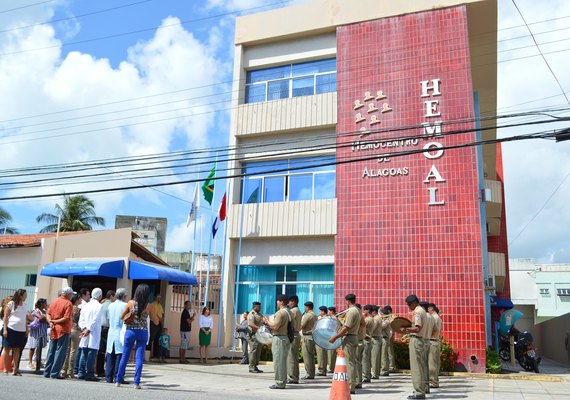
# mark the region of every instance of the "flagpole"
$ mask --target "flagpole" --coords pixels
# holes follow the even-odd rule
[[[211,231],[209,236],[208,259],[208,263],[206,275],[206,279],[205,296],[204,305],[206,306],[208,305],[209,285],[210,269],[212,244],[213,236]],[[214,183],[212,198],[212,202],[210,203],[211,207],[211,218],[209,227],[213,225],[214,217],[215,210],[214,205],[216,189],[216,185]],[[217,167],[218,153],[216,151],[215,167]],[[214,173],[214,178],[216,175]]]
[[[228,223],[227,216],[226,216],[223,239],[223,248],[220,263],[221,272],[219,292],[219,305],[218,326],[218,330],[217,347],[221,347],[221,324],[222,320],[223,300],[223,295],[224,281],[226,270],[224,267],[225,263],[227,245]],[[229,192],[230,188],[230,183],[229,179],[226,183],[226,197]],[[226,203],[226,215],[229,208]]]
[[[202,305],[202,275],[203,265],[201,261],[200,262],[199,283],[199,301],[198,308],[201,309]],[[205,215],[201,215],[202,223],[202,227],[200,233],[200,257],[203,258],[203,243],[204,225],[203,220]]]
[[[195,187],[195,192],[193,200],[194,205],[192,206],[196,207],[196,214],[194,218],[193,241],[192,253],[191,264],[191,268],[190,270],[191,274],[195,274],[195,259],[196,239],[197,227],[198,223],[199,205],[199,201],[200,195],[198,192],[199,182],[196,182]],[[191,284],[189,287],[189,299],[192,303],[193,288]],[[196,307],[193,304],[192,307]]]
[[[240,209],[240,218],[239,239],[238,244],[237,263],[236,280],[233,313],[233,326],[235,326],[237,322],[237,310],[239,295],[239,284],[237,284],[240,275],[241,263],[242,234],[243,234],[244,207],[245,199],[245,178],[242,178],[241,191],[242,191]],[[234,334],[233,337],[232,350],[236,352],[236,338]]]

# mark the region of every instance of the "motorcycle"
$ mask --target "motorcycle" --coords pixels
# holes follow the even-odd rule
[[[528,331],[520,332],[513,327],[507,334],[508,335],[501,336],[499,346],[499,355],[502,360],[506,361],[510,361],[510,335],[515,338],[514,344],[515,358],[524,370],[539,373],[539,366],[541,359],[536,352],[536,348],[532,345],[533,339],[532,335]]]

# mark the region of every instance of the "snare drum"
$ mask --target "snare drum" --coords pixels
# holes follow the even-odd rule
[[[341,328],[341,323],[336,319],[328,317],[324,317],[318,320],[313,332],[313,339],[316,345],[326,350],[334,350],[340,347],[342,340],[340,337],[334,343],[330,343],[329,340],[331,337],[336,335]]]

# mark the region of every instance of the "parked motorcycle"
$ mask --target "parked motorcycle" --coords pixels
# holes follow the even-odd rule
[[[510,335],[515,338],[514,343],[515,357],[523,369],[527,371],[533,371],[539,374],[539,366],[541,359],[536,352],[536,348],[532,345],[533,339],[532,335],[528,331],[520,332],[513,327],[506,335],[501,336],[499,344],[499,355],[502,360],[506,361],[510,361]]]

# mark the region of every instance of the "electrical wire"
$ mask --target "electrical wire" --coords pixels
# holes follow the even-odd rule
[[[36,6],[36,5],[40,5],[57,1],[58,0],[45,0],[47,1],[42,1],[34,3],[29,4],[24,6],[17,7],[10,9],[0,11],[0,14],[19,10]]]

